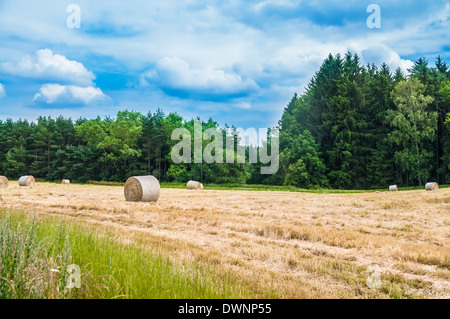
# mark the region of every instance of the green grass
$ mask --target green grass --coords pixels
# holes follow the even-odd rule
[[[280,186],[270,185],[248,184],[204,184],[204,189],[217,190],[236,190],[259,191],[286,191],[293,192],[316,193],[358,193],[369,192],[364,190],[348,190],[326,189],[305,189],[299,188],[292,186]],[[162,188],[174,188],[185,189],[187,184],[181,183],[172,183],[162,182],[161,185]]]
[[[388,187],[381,189],[377,188],[364,190],[355,190],[333,189],[322,188],[314,189],[307,189],[290,186],[263,185],[259,184],[215,184],[204,184],[204,189],[211,190],[236,190],[259,191],[282,191],[293,192],[310,193],[339,194],[362,193],[368,193],[380,191],[388,191]],[[73,184],[85,185],[85,184],[105,186],[124,186],[124,182],[94,181],[88,181],[85,183],[80,183],[74,182]],[[160,182],[161,188],[184,189],[186,188],[186,183],[164,182]],[[403,187],[399,186],[399,191],[416,190],[425,190],[424,186]],[[450,188],[450,185],[439,185],[440,188]],[[60,180],[55,182],[48,182],[51,183],[60,183]],[[37,179],[41,183],[46,181]]]
[[[259,191],[287,191],[292,192],[315,193],[334,193],[338,194],[353,193],[359,193],[374,192],[377,190],[350,190],[328,189],[307,189],[299,188],[292,186],[278,186],[272,185],[250,184],[204,184],[204,188],[208,190],[236,190]],[[186,183],[166,182],[160,182],[161,188],[182,189],[186,189]],[[96,181],[89,181],[85,184],[108,186],[119,186],[123,187],[124,183],[118,182]]]
[[[185,299],[208,298],[253,298],[254,296],[243,287],[235,285],[230,274],[218,274],[213,267],[200,266],[196,264],[183,264],[172,261],[143,241],[139,241],[127,244],[117,238],[112,231],[101,232],[93,226],[87,227],[74,222],[62,222],[53,218],[33,219],[20,212],[0,211],[1,234],[0,243],[0,278],[0,298],[131,298],[146,299],[160,298],[165,299],[180,298]],[[68,277],[67,268],[68,264],[78,264],[81,269],[81,289],[65,289]],[[59,269],[58,273],[50,269]]]
[[[25,222],[21,219],[17,219],[3,213],[1,213],[0,218],[0,299],[49,298],[62,298],[70,295],[70,292],[64,290],[64,283],[67,275],[57,270],[67,267],[70,261],[70,254],[68,249],[67,242],[62,231],[56,232],[52,238],[45,238],[39,234],[39,228],[36,223],[35,219]]]
[[[205,184],[204,187],[206,189],[217,190],[237,190],[260,191],[286,191],[291,192],[314,193],[339,194],[354,193],[369,193],[379,191],[388,191],[388,189],[355,190],[331,189],[320,188],[318,189],[309,189],[299,188],[292,186],[259,185],[255,184]],[[162,188],[168,188],[185,189],[187,184],[181,183],[172,183],[162,182],[161,185]],[[417,186],[415,187],[400,187],[399,189],[400,191],[409,190],[423,190],[425,186]],[[439,188],[449,188],[450,185],[440,185]]]

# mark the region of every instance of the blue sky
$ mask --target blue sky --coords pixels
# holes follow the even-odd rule
[[[61,1],[10,1],[0,0],[0,119],[19,118],[36,119],[39,115],[64,116],[74,118],[113,115],[125,108],[145,113],[161,108],[167,113],[176,111],[187,119],[199,116],[206,121],[210,116],[220,123],[246,128],[270,127],[276,125],[284,107],[295,92],[301,94],[308,81],[328,54],[344,53],[349,50],[360,55],[364,63],[388,63],[393,69],[399,67],[406,72],[414,60],[422,56],[429,58],[431,65],[439,54],[450,63],[450,1],[366,1],[358,0],[336,1],[269,0],[251,1],[226,0],[218,1],[195,0],[183,1],[83,1],[79,0]],[[370,15],[365,9],[372,3],[380,5],[382,23],[380,29],[369,29],[365,22]],[[65,11],[70,4],[77,4],[81,9],[81,28],[68,29],[66,21],[70,14]]]

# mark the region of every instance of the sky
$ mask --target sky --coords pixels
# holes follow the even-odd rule
[[[186,0],[120,1],[42,0],[38,1],[0,0],[0,120],[10,118],[35,120],[39,115],[56,117],[60,115],[74,119],[113,116],[120,110],[129,109],[147,114],[160,108],[166,113],[177,112],[187,120],[198,117],[206,121],[211,117],[222,126],[226,124],[244,128],[263,128],[276,126],[284,108],[295,92],[302,95],[307,84],[328,54],[344,54],[348,51],[360,55],[363,63],[373,63],[378,66],[384,61],[394,70],[399,66],[406,74],[415,60],[424,56],[433,65],[438,54],[450,64],[450,0],[414,1],[377,1],[349,0],[343,1],[263,0]],[[366,21],[373,12],[366,12],[371,3],[380,7],[381,28],[369,28]],[[70,10],[73,3],[80,9],[80,27],[74,27],[74,11]]]

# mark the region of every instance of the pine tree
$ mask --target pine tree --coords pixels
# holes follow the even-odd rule
[[[369,83],[367,87],[366,98],[367,102],[368,126],[367,131],[370,135],[371,153],[367,165],[367,171],[365,183],[367,187],[382,187],[386,185],[399,183],[392,155],[394,151],[393,147],[387,141],[387,137],[390,131],[390,125],[386,120],[387,111],[394,108],[391,97],[391,93],[394,87],[394,79],[387,65],[383,63],[379,70],[375,68],[370,72]]]

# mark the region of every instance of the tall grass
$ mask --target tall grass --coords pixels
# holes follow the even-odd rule
[[[230,276],[216,273],[214,269],[194,264],[183,264],[170,260],[161,253],[142,242],[125,242],[120,240],[113,231],[98,231],[94,225],[89,227],[71,221],[61,222],[52,218],[32,219],[21,213],[0,212],[1,229],[0,238],[0,298],[165,298],[181,298],[185,299],[202,298],[241,298],[252,297],[244,288],[236,285]],[[80,265],[81,271],[81,288],[66,289],[69,274],[66,267],[70,264]]]
[[[226,276],[221,279],[215,273],[214,269],[203,268],[196,264],[182,264],[171,261],[161,253],[143,243],[135,242],[126,244],[115,240],[113,232],[104,234],[95,233],[90,230],[74,227],[71,238],[71,243],[74,256],[74,262],[79,264],[91,274],[92,282],[88,283],[89,287],[101,287],[90,293],[93,298],[160,298],[164,299],[181,298],[185,299],[198,298],[241,298],[247,295],[242,288],[237,287],[232,281],[231,277]]]
[[[52,239],[43,237],[38,234],[38,226],[35,219],[29,222],[23,223],[12,218],[13,217],[4,214],[1,218],[0,231],[0,298],[5,299],[18,298],[22,299],[29,298],[64,298],[70,296],[70,292],[64,290],[64,285],[66,278],[66,273],[59,270],[66,268],[70,260],[70,250],[64,232],[60,231]]]

